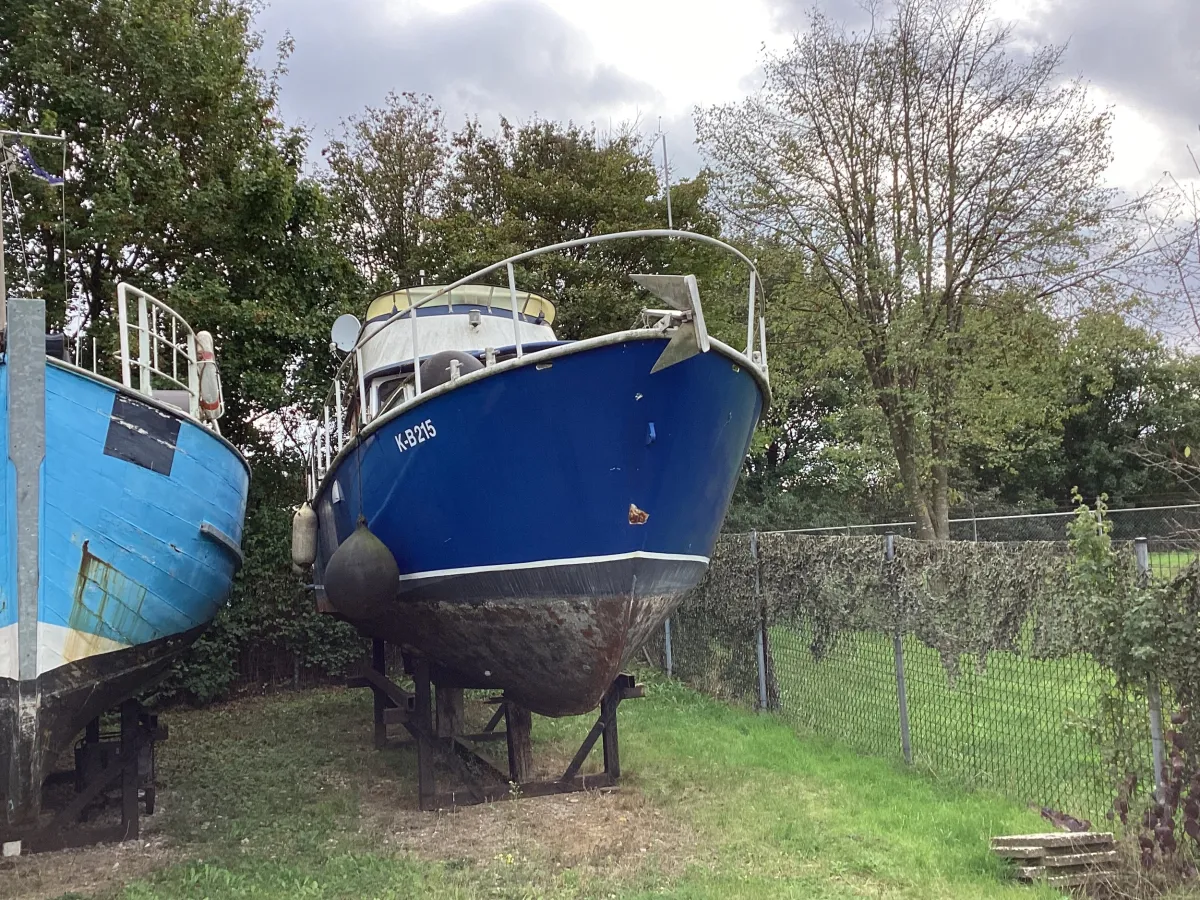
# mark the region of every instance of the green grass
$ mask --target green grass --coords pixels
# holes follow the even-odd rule
[[[1166,551],[1154,551],[1149,553],[1149,564],[1151,573],[1157,578],[1165,580],[1170,580],[1180,573],[1197,558],[1195,551],[1182,549],[1175,549]]]
[[[993,834],[1044,830],[1045,823],[1025,808],[983,793],[968,793],[880,759],[865,758],[819,737],[800,738],[786,722],[709,700],[676,684],[651,679],[647,699],[622,705],[621,746],[626,786],[614,800],[542,798],[446,815],[411,812],[414,763],[410,750],[370,750],[370,704],[366,694],[328,690],[244,701],[213,710],[170,713],[171,741],[162,748],[161,775],[166,787],[162,827],[175,847],[174,862],[125,885],[109,884],[99,895],[134,900],[189,898],[650,898],[804,897],[1049,898],[1054,893],[1016,886],[987,849]],[[591,721],[537,719],[535,753],[561,758],[572,751]],[[577,834],[591,833],[594,847],[581,856],[571,850]],[[428,852],[440,840],[458,841],[450,855]],[[398,850],[407,828],[424,837]],[[397,814],[391,825],[381,825],[381,808]],[[637,843],[654,845],[640,858]]]
[[[1020,801],[1033,802],[1099,820],[1109,805],[1098,746],[1080,723],[1095,714],[1104,672],[1084,656],[1045,661],[1007,652],[991,652],[981,667],[972,655],[959,658],[957,675],[952,678],[938,653],[911,635],[904,637],[903,650],[913,758],[915,765],[971,786],[991,789]],[[813,636],[805,630],[778,627],[771,630],[772,648],[784,715],[809,731],[846,741],[864,752],[899,757],[901,746],[893,640],[876,632],[841,633],[831,651],[818,662],[809,650]]]

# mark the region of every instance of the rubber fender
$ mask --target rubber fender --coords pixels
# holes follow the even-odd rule
[[[364,518],[360,517],[356,530],[332,553],[324,573],[324,588],[326,597],[336,610],[350,620],[364,620],[390,612],[399,587],[399,570],[393,554],[369,529]]]
[[[312,565],[316,559],[318,519],[314,511],[309,503],[305,501],[294,515],[292,525],[291,559],[294,566],[304,569]]]

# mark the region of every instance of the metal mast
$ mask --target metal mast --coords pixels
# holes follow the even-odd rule
[[[63,166],[63,214],[64,243],[62,248],[65,280],[66,276],[66,256],[67,250],[65,240],[66,231],[65,208],[65,158],[66,136],[65,131],[57,135],[24,132],[13,130],[0,129],[0,175],[6,175],[14,164],[4,150],[6,138],[28,138],[38,140],[59,141],[64,147]],[[5,263],[3,219],[3,187],[0,183],[0,333],[7,328],[7,297]]]
[[[662,145],[664,169],[664,178],[668,225],[668,229],[673,229],[673,221],[670,188],[670,180],[666,141],[666,135],[661,128],[661,116],[659,122],[660,133],[662,140]]]

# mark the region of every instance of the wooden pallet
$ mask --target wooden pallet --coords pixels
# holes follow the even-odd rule
[[[1117,856],[1113,833],[1086,832],[1000,836],[992,838],[991,845],[993,853],[1014,863],[1018,880],[1043,883],[1056,887],[1073,887],[1090,885],[1102,879],[1116,867]]]

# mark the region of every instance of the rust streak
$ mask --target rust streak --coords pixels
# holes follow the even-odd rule
[[[122,642],[100,635],[105,625],[127,644],[136,644],[139,624],[143,624],[142,607],[146,597],[146,589],[91,552],[88,540],[82,544],[81,562],[74,589],[72,609],[68,621],[69,632],[62,650],[63,661],[71,662],[113,649]]]

